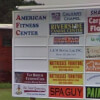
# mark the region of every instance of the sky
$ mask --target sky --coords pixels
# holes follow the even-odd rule
[[[75,4],[81,4],[94,3],[98,3],[96,4],[100,3],[100,0],[34,0],[39,3],[44,3],[46,5],[62,5]]]

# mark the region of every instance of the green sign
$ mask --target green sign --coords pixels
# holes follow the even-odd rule
[[[100,99],[100,87],[86,87],[86,98],[93,98]]]

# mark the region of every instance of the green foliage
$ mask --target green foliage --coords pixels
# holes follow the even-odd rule
[[[32,5],[36,5],[38,4],[34,1],[26,2],[23,0],[0,0],[0,24],[2,23],[6,23],[6,24],[8,23],[12,23],[12,12],[13,10],[17,10],[16,7],[17,6],[27,6]]]

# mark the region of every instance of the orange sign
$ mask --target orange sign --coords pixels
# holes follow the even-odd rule
[[[86,66],[85,64],[86,71],[92,71],[99,72],[100,70],[100,60],[86,60]]]
[[[63,98],[61,97],[66,98],[83,98],[83,87],[81,86],[77,87],[79,86],[49,86],[49,97],[58,97]]]

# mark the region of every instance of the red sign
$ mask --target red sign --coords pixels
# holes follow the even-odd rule
[[[67,37],[63,36],[65,37],[54,37],[54,44],[79,44],[79,36],[65,36]]]
[[[83,87],[81,86],[77,87],[79,86],[49,86],[49,97],[58,97],[63,98],[61,97],[66,98],[83,98]]]
[[[25,72],[21,73],[23,72],[16,72],[15,75],[15,82],[17,83],[21,83],[34,84],[47,84],[47,73],[31,73],[27,72],[29,73]]]
[[[88,33],[99,32],[100,32],[100,17],[88,17]]]

